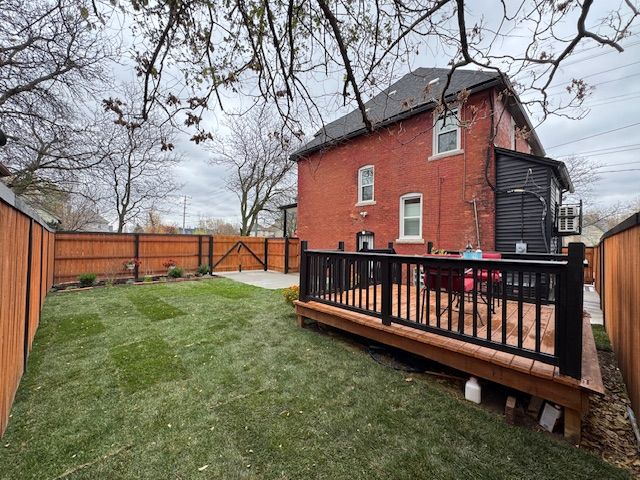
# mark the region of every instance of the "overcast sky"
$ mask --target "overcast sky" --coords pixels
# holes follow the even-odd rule
[[[577,154],[591,158],[601,164],[601,180],[596,184],[597,199],[603,204],[632,200],[640,195],[640,37],[636,31],[622,43],[626,50],[620,54],[609,48],[592,48],[596,43],[581,44],[577,50],[585,50],[568,59],[562,73],[552,84],[559,86],[548,93],[562,96],[563,86],[572,78],[583,78],[595,88],[585,104],[590,109],[583,120],[572,120],[552,116],[536,129],[549,157],[562,160],[566,155]],[[175,149],[185,157],[176,172],[177,180],[185,185],[172,201],[164,217],[165,221],[181,226],[183,219],[184,194],[187,196],[186,226],[195,226],[200,218],[222,218],[236,224],[239,219],[237,197],[225,188],[225,179],[228,174],[222,167],[208,163],[211,153],[188,141],[188,135],[182,135]],[[416,58],[415,63],[403,67],[405,71],[419,67],[446,67],[448,58],[437,52],[437,48],[425,48],[425,52]],[[337,78],[314,78],[308,87],[318,93],[335,93],[337,99],[342,89],[341,75]],[[224,132],[223,117],[219,112],[213,112],[208,120],[214,131]],[[331,121],[347,112],[336,107],[335,103],[326,105],[325,120]],[[518,38],[515,34],[506,49],[518,49]],[[118,76],[125,80],[132,72],[125,68]],[[600,9],[611,8],[607,0],[598,3]],[[226,106],[233,108],[235,100],[231,99]],[[396,80],[404,73],[399,70]]]

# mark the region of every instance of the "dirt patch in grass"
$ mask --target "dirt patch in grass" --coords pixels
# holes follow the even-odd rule
[[[142,293],[138,292],[134,292],[127,296],[128,298],[133,304],[138,312],[150,320],[155,321],[170,319],[185,314],[182,310],[168,303],[157,296],[147,292]]]
[[[149,337],[139,341],[124,345],[115,346],[110,349],[110,353],[117,367],[121,386],[128,393],[140,390],[157,383],[186,378],[186,371],[181,362],[167,342],[158,337]]]
[[[61,318],[57,326],[57,334],[64,340],[71,340],[77,338],[94,336],[105,331],[105,328],[98,314],[73,314]]]

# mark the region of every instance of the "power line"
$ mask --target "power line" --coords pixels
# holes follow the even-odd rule
[[[547,148],[548,150],[574,143],[592,138],[593,138],[617,131],[618,131],[635,126],[640,125],[640,121],[632,124],[627,125],[613,129],[607,131],[601,132],[584,137],[576,139],[566,142],[552,146]]]
[[[640,161],[632,161],[628,162],[622,162],[609,164],[603,165],[599,167],[595,167],[596,169],[607,168],[614,166],[620,166],[627,165],[636,164],[640,163]]]
[[[631,172],[634,171],[640,171],[640,168],[634,168],[632,169],[626,169],[614,170],[604,171],[598,172],[598,174],[611,173]]]
[[[640,143],[636,143],[634,144],[630,144],[613,146],[605,147],[597,149],[583,151],[575,153],[569,155],[587,154],[591,153],[600,152],[607,150],[607,151],[615,149],[633,147],[639,147]],[[567,155],[562,155],[565,156],[569,156]]]

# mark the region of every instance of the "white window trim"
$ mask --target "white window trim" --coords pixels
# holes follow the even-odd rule
[[[457,115],[460,110],[456,107],[448,110],[447,114],[450,114],[454,116],[456,120],[456,149],[440,152],[438,150],[438,136],[439,130],[437,128],[439,117],[433,114],[433,124],[432,155],[430,159],[440,158],[451,155],[462,153],[461,136],[461,128],[458,122]]]
[[[405,194],[400,197],[399,214],[399,237],[397,240],[401,243],[406,243],[411,242],[422,243],[423,239],[422,235],[423,231],[423,195],[420,193],[414,192]],[[413,198],[420,198],[419,230],[419,235],[405,235],[404,230],[404,200]]]
[[[357,206],[371,205],[375,205],[375,169],[374,165],[366,165],[358,168],[358,183]],[[372,196],[372,200],[362,200],[362,177],[361,173],[363,170],[371,168],[373,172]]]

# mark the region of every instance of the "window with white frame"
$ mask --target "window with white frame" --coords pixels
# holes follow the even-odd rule
[[[460,129],[458,123],[457,116],[458,110],[454,109],[448,111],[446,114],[437,119],[434,126],[434,144],[433,149],[434,155],[456,150],[460,149]]]
[[[422,195],[417,193],[403,195],[400,199],[400,239],[422,239]]]
[[[359,168],[358,176],[358,203],[369,202],[374,202],[374,167],[370,165]]]

